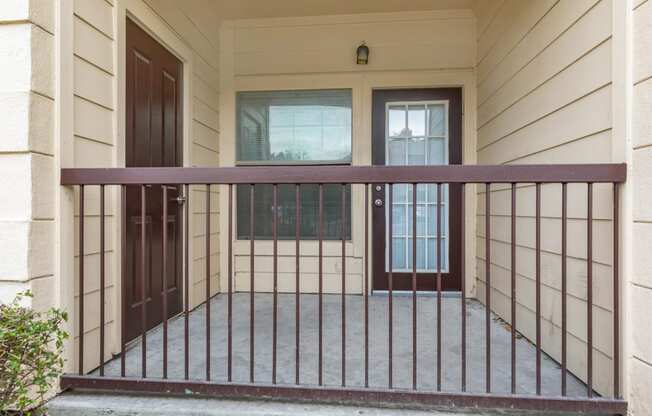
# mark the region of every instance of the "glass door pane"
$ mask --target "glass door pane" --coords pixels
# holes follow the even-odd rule
[[[386,161],[388,165],[400,166],[447,165],[449,160],[448,149],[448,103],[444,101],[425,101],[421,102],[398,102],[388,103],[386,109]],[[440,237],[441,265],[441,272],[445,274],[448,270],[448,185],[441,186],[441,217],[437,219],[437,188],[435,184],[417,184],[416,226],[417,240],[416,264],[418,272],[432,273],[437,272],[437,233]],[[387,206],[386,215],[392,215],[392,272],[412,272],[413,228],[413,185],[398,184],[393,186],[393,198]],[[385,265],[389,270],[389,259]]]

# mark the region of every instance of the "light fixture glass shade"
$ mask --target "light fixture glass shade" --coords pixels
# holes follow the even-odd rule
[[[357,62],[355,62],[359,65],[365,65],[368,63],[369,53],[369,48],[365,45],[364,41],[357,49],[356,52],[357,58]]]

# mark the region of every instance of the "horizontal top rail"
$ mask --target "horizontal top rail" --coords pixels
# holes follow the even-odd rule
[[[435,166],[277,166],[193,168],[176,167],[154,168],[66,168],[61,170],[61,185],[103,185],[180,184],[292,184],[391,183],[582,183],[586,182],[599,183],[625,182],[626,176],[626,164],[549,164],[545,165],[457,165]]]

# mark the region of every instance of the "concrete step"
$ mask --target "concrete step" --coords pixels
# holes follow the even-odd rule
[[[72,392],[59,395],[49,402],[47,407],[49,416],[203,416],[427,416],[458,416],[463,415],[486,416],[511,415],[546,416],[551,415],[560,416],[559,413],[489,411],[473,409],[468,410],[458,409],[452,410],[440,409],[414,410],[406,409],[364,407],[360,406],[295,403],[289,403],[277,401],[234,400],[188,397],[85,393],[81,392]]]

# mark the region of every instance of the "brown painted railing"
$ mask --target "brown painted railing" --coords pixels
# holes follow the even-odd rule
[[[417,402],[426,405],[474,406],[626,414],[626,403],[620,398],[619,184],[626,180],[626,166],[621,164],[594,164],[594,165],[432,166],[432,167],[233,167],[233,168],[110,168],[110,169],[61,169],[61,185],[79,186],[79,310],[84,311],[84,192],[89,186],[100,186],[100,322],[105,322],[105,186],[116,185],[121,187],[122,206],[124,212],[127,187],[141,187],[141,249],[145,253],[146,228],[146,198],[149,186],[168,185],[183,186],[185,198],[190,198],[190,185],[206,186],[205,251],[210,256],[211,223],[210,193],[214,185],[227,192],[228,204],[222,211],[228,215],[227,316],[223,317],[229,323],[227,334],[211,334],[211,302],[205,302],[205,381],[196,381],[201,375],[191,373],[189,345],[193,341],[189,331],[189,204],[182,206],[184,222],[184,377],[178,381],[168,378],[168,319],[167,296],[162,297],[163,339],[162,378],[147,377],[147,307],[141,308],[141,375],[138,378],[126,377],[125,294],[123,284],[120,376],[105,377],[105,325],[100,325],[99,367],[98,373],[84,374],[84,313],[79,314],[79,374],[62,377],[63,388],[183,393],[188,391],[221,396],[257,396],[290,399],[390,402],[411,405]],[[438,218],[441,219],[441,190],[445,184],[461,184],[461,217],[464,218],[465,184],[480,184],[479,190],[485,190],[485,287],[491,288],[491,187],[496,183],[511,187],[511,392],[492,393],[491,290],[484,290],[484,393],[467,392],[467,299],[462,295],[459,303],[461,362],[442,364],[442,279],[439,253],[437,254],[436,294],[436,386],[428,392],[417,388],[416,184],[436,184]],[[254,183],[272,185],[272,212],[277,213],[278,185],[295,185],[295,203],[298,217],[300,214],[300,185],[317,184],[319,190],[318,386],[304,384],[300,378],[300,284],[301,284],[299,256],[301,242],[299,220],[296,221],[295,345],[294,385],[277,384],[278,349],[278,214],[273,215],[272,383],[260,383],[254,378],[255,304],[254,272],[256,215],[254,211]],[[399,389],[392,382],[394,296],[391,270],[388,273],[388,387],[382,389],[371,387],[369,374],[370,184],[388,184],[390,202],[395,183],[413,185],[412,217],[412,389]],[[364,254],[361,319],[364,327],[363,385],[347,387],[346,228],[345,192],[341,192],[341,387],[324,386],[323,375],[323,266],[324,185],[364,187]],[[598,397],[593,391],[593,184],[613,184],[613,398]],[[562,196],[561,261],[562,322],[560,395],[542,395],[541,254],[541,184],[559,184]],[[586,397],[569,397],[567,394],[567,298],[568,183],[586,183],[587,197],[587,307],[586,357],[587,357]],[[532,184],[535,188],[536,390],[533,394],[521,394],[516,387],[516,221],[518,184]],[[249,185],[250,288],[249,288],[249,383],[234,383],[233,372],[233,185]],[[226,336],[226,380],[216,380],[211,372],[211,338]],[[456,391],[442,391],[442,371],[448,367],[458,367],[462,378]],[[139,271],[145,305],[145,256],[143,254]],[[209,258],[206,262],[206,297],[211,298]],[[167,227],[163,227],[163,252],[167,253]],[[466,246],[462,221],[461,244],[462,260]],[[167,256],[161,256],[163,276],[166,276]],[[440,226],[437,227],[437,250],[440,250]],[[168,201],[167,187],[163,186],[163,201]],[[163,218],[167,218],[167,204],[163,203]],[[122,225],[122,244],[125,244],[125,225]],[[392,242],[391,215],[388,232]],[[464,261],[461,262],[461,276],[464,276]],[[462,293],[466,293],[462,277]]]

